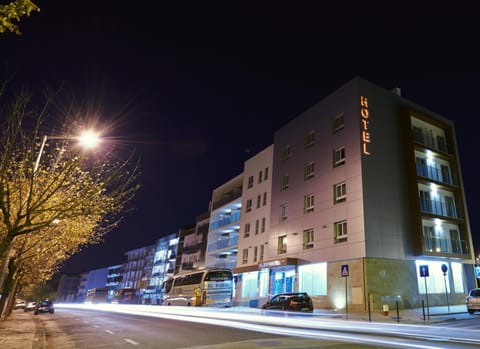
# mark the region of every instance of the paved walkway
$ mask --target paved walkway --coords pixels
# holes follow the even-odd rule
[[[430,307],[429,310],[420,308],[400,310],[398,318],[395,310],[386,315],[378,311],[369,315],[364,313],[351,313],[347,314],[328,310],[315,310],[314,315],[356,321],[369,321],[376,322],[432,324],[436,322],[447,321],[453,319],[458,315],[466,313],[466,308],[464,304],[458,305],[435,307]],[[30,312],[25,312],[22,310],[15,310],[8,320],[0,320],[0,349],[42,349],[47,348],[45,336],[45,330],[39,317]],[[260,310],[256,308],[240,307],[233,307],[234,311],[258,313]]]

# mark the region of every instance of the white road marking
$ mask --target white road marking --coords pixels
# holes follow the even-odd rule
[[[114,332],[110,330],[106,330],[104,331],[110,334],[114,334]]]
[[[139,343],[135,341],[125,338],[124,340],[129,343],[133,345],[139,345]]]

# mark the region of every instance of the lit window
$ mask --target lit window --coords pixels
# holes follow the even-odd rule
[[[290,158],[291,156],[291,147],[290,145],[286,145],[283,149],[282,154],[282,160],[286,160]]]
[[[303,231],[303,249],[309,249],[314,247],[314,230],[315,229],[311,228]]]
[[[334,204],[342,202],[346,200],[346,182],[341,182],[343,183],[339,183],[334,186]]]
[[[341,147],[339,147],[334,150],[334,167],[341,165],[345,163],[345,147],[343,146]]]
[[[311,194],[304,196],[304,214],[306,214],[314,211],[314,194]]]
[[[243,249],[242,260],[242,264],[247,264],[248,262],[248,249]]]
[[[245,238],[249,237],[250,233],[250,223],[246,223],[244,229],[244,238]]]
[[[314,163],[313,161],[304,165],[304,180],[306,180],[314,177]]]
[[[248,199],[246,205],[246,212],[250,212],[252,209],[252,200],[250,199]]]
[[[278,254],[285,254],[287,251],[287,236],[286,235],[278,237]]]
[[[347,221],[345,220],[343,221],[335,222],[334,225],[334,235],[335,243],[338,243],[347,241],[347,232],[348,234],[347,225]]]
[[[280,205],[280,219],[282,220],[286,220],[288,217],[288,205],[287,203]]]
[[[334,117],[332,129],[333,129],[333,133],[335,133],[344,128],[344,114],[342,113]]]
[[[284,174],[282,178],[281,179],[281,188],[280,186],[281,191],[286,190],[289,186],[289,176],[287,173],[285,176]]]
[[[313,131],[308,132],[305,137],[304,144],[304,148],[307,149],[313,147],[313,146],[315,143],[315,135],[316,135],[315,131],[311,130]]]

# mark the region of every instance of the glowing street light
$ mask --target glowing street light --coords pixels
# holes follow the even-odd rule
[[[86,148],[93,148],[99,144],[100,140],[99,134],[91,130],[87,130],[82,132],[83,133],[76,137],[66,136],[46,136],[48,135],[43,136],[42,142],[40,148],[39,153],[36,160],[34,168],[34,174],[38,169],[43,150],[46,143],[47,139],[55,139],[60,140],[77,139],[79,142],[79,144]]]

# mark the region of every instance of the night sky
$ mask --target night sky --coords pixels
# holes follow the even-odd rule
[[[359,76],[388,89],[400,87],[404,97],[454,121],[456,129],[471,226],[477,250],[480,245],[479,189],[475,182],[477,175],[476,160],[480,66],[479,41],[469,26],[475,24],[474,18],[431,15],[419,8],[413,11],[343,7],[339,9],[297,5],[283,6],[276,2],[241,6],[228,1],[224,7],[200,5],[166,5],[159,2],[85,1],[35,1],[42,10],[21,21],[22,35],[0,34],[0,60],[3,72],[15,73],[15,85],[25,86],[40,92],[45,86],[62,87],[64,92],[86,102],[110,128],[109,132],[119,140],[119,150],[136,150],[142,159],[141,189],[134,202],[135,210],[125,216],[119,228],[109,233],[102,244],[86,248],[64,264],[63,272],[80,272],[122,263],[125,251],[152,244],[161,236],[178,232],[180,227],[194,223],[196,216],[207,211],[212,190],[241,173],[244,161],[271,144],[275,131],[354,77]]]

